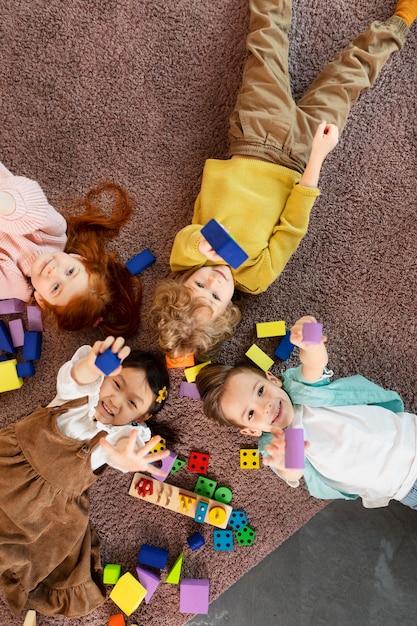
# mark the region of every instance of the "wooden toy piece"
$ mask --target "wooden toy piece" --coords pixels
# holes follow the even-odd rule
[[[191,550],[194,551],[205,545],[205,541],[201,533],[197,532],[187,538],[187,542]]]
[[[135,568],[140,582],[146,590],[145,603],[148,604],[160,583],[160,576],[153,572],[139,565]]]
[[[36,626],[36,611],[34,610],[28,610],[25,616],[24,623],[23,621],[23,626]]]
[[[197,506],[197,510],[194,519],[196,522],[203,523],[205,520],[208,508],[208,504],[210,504],[206,501],[200,500]]]
[[[218,488],[215,492],[214,497],[216,501],[222,502],[227,504],[231,502],[233,495],[233,494],[230,488],[223,486]]]
[[[166,364],[168,369],[185,368],[194,366],[195,362],[194,354],[187,354],[185,355],[181,355],[177,357],[170,357],[167,355],[165,356]]]
[[[248,526],[245,526],[236,531],[236,538],[240,546],[241,545],[252,545],[254,542],[256,532]]]
[[[180,385],[180,389],[179,392],[180,396],[187,397],[195,399],[200,399],[200,395],[198,391],[197,386],[195,382],[191,382],[181,381]]]
[[[13,390],[18,389],[23,385],[23,379],[18,376],[17,369],[17,363],[16,359],[12,359],[4,361],[0,361],[0,392],[4,392]]]
[[[285,321],[272,321],[270,322],[256,323],[257,338],[261,338],[272,337],[285,335],[286,331]]]
[[[308,344],[320,344],[322,340],[322,335],[323,327],[321,323],[313,322],[307,322],[303,324],[303,343]]]
[[[285,442],[285,467],[289,469],[304,469],[304,428],[287,428],[284,430]]]
[[[219,551],[229,551],[233,550],[233,532],[230,530],[214,530],[213,535],[213,546],[214,550]]]
[[[240,469],[258,469],[260,466],[260,460],[259,451],[256,447],[256,449],[240,449]]]
[[[173,566],[169,572],[166,578],[165,582],[167,583],[174,584],[178,584],[179,582],[181,573],[183,557],[183,552],[181,552],[179,556],[177,558]]]
[[[180,612],[183,613],[204,614],[208,614],[209,598],[209,579],[183,579],[180,584]]]
[[[21,378],[25,378],[33,376],[35,373],[35,367],[33,362],[32,361],[28,361],[26,362],[18,363],[16,367],[17,371],[17,375]]]
[[[224,525],[224,523],[226,519],[226,514],[225,509],[221,506],[215,506],[210,509],[208,516],[209,520],[213,525],[217,526]]]
[[[192,451],[189,458],[188,465],[188,470],[190,471],[204,474],[207,473],[210,456],[209,454],[202,453],[200,452]]]
[[[221,224],[214,219],[211,219],[201,230],[202,234],[218,255],[229,265],[233,268],[236,269],[248,259],[248,255],[237,243]]]
[[[15,348],[23,346],[24,340],[24,330],[23,323],[21,319],[15,319],[9,321],[8,326],[9,324],[9,330],[12,343]]]
[[[153,494],[153,487],[154,483],[152,479],[146,478],[142,478],[138,483],[136,486],[137,493],[141,496],[145,497]]]
[[[111,348],[107,348],[103,353],[99,354],[95,361],[95,365],[107,376],[117,369],[120,365],[121,361],[117,355],[111,351]]]
[[[152,477],[159,481],[164,481],[170,472],[173,465],[177,457],[177,456],[174,452],[170,451],[169,456],[165,457],[160,461],[161,465],[160,470],[164,472],[164,476],[159,476],[151,473]]]
[[[206,361],[206,362],[190,367],[184,369],[184,374],[188,383],[190,383],[195,382],[197,375],[201,369],[202,369],[212,362],[210,361]]]
[[[158,569],[164,569],[166,565],[168,558],[169,554],[167,550],[146,544],[143,544],[139,550],[138,559],[138,563],[149,566],[154,567]]]
[[[274,363],[273,359],[272,359],[262,350],[254,343],[248,350],[245,354],[250,359],[264,371],[267,372]]]
[[[282,338],[274,352],[274,355],[283,361],[285,361],[289,358],[295,347],[290,340],[290,331],[287,331],[284,337]]]
[[[33,305],[27,306],[28,330],[31,331],[42,332],[43,330],[42,316],[42,312],[39,306]]]
[[[242,510],[234,510],[231,515],[228,522],[229,526],[233,528],[234,530],[238,530],[242,528],[248,524],[247,518],[245,512]]]
[[[153,494],[142,497],[138,492],[137,487],[143,477],[152,480],[147,475],[139,473],[135,473],[129,491],[129,495],[148,502],[187,516],[194,519],[197,511],[198,504],[202,500],[208,504],[209,508],[209,512],[204,521],[219,528],[227,528],[227,523],[233,508],[229,505],[220,503],[215,500],[208,498],[202,498],[197,494],[164,482],[154,481],[153,490]],[[224,508],[225,514],[224,522],[214,523],[210,518],[210,510],[214,507]]]
[[[42,341],[42,333],[35,331],[29,331],[24,333],[24,338],[23,351],[22,355],[24,360],[39,360],[41,355]]]
[[[108,626],[125,626],[125,620],[123,614],[114,614],[109,616]]]
[[[5,315],[10,314],[22,313],[24,311],[25,303],[17,298],[9,298],[11,299],[0,300],[0,313]]]
[[[103,574],[103,584],[116,584],[120,577],[121,573],[121,565],[117,564],[108,564],[104,567]]]
[[[0,320],[0,349],[13,354],[15,353],[15,351],[12,340],[5,323],[3,320]]]
[[[173,466],[170,471],[170,474],[173,475],[184,467],[186,463],[184,460],[180,459],[177,458],[174,462]]]
[[[134,576],[128,572],[121,576],[112,590],[109,596],[118,607],[128,616],[136,610],[146,595],[146,590]]]
[[[163,438],[160,439],[160,440],[150,452],[150,453],[155,454],[153,453],[161,452],[166,449],[166,440]]]
[[[156,261],[155,257],[148,248],[147,248],[142,251],[127,261],[126,266],[129,271],[132,275],[136,275],[140,273],[146,269]]]
[[[208,478],[201,476],[199,476],[195,485],[194,492],[202,496],[210,498],[212,497],[215,491],[217,484],[217,482]]]

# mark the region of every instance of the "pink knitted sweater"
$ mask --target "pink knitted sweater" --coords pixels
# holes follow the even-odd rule
[[[24,177],[14,176],[0,161],[0,190],[5,191],[13,196],[16,208],[12,214],[5,216],[0,215],[0,299],[13,298],[18,298],[24,301],[29,301],[33,291],[29,280],[30,270],[35,258],[45,252],[62,251],[66,243],[66,220],[50,204],[38,183]]]

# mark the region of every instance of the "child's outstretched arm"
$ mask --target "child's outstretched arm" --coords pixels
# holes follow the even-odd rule
[[[153,437],[142,447],[138,448],[136,439],[137,437],[134,429],[129,436],[119,439],[115,445],[111,445],[105,438],[101,438],[99,443],[106,453],[109,462],[112,466],[127,472],[148,472],[162,477],[165,473],[159,469],[156,463],[169,455],[170,451],[166,449],[160,452],[154,453],[150,452],[162,438],[158,435]]]
[[[325,343],[328,337],[322,336],[321,343],[315,344],[308,344],[303,342],[303,323],[316,322],[316,319],[312,316],[303,316],[292,326],[290,336],[290,342],[300,348],[299,356],[302,367],[302,374],[306,381],[310,382],[314,382],[320,379],[323,373],[324,368],[328,362],[328,355]]]
[[[285,437],[284,430],[278,427],[272,427],[271,432],[274,436],[270,443],[265,446],[265,452],[269,455],[263,458],[263,464],[275,469],[279,476],[289,483],[296,483],[303,475],[303,469],[289,469],[285,467]],[[308,447],[308,443],[305,441],[305,447]]]
[[[102,374],[101,370],[95,365],[96,357],[103,352],[110,347],[111,351],[117,355],[121,361],[129,355],[130,349],[127,345],[126,347],[124,338],[120,337],[116,338],[109,336],[105,340],[95,342],[87,356],[75,363],[71,372],[72,377],[78,385],[87,385],[92,383],[99,379]],[[121,364],[111,375],[117,375],[121,370]]]
[[[320,123],[313,139],[312,149],[310,155],[306,168],[299,182],[300,185],[313,188],[318,187],[319,178],[322,165],[329,152],[337,145],[339,136],[338,128],[333,124],[329,124],[325,121]]]

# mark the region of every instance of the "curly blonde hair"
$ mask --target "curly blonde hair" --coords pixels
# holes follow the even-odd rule
[[[239,308],[231,302],[222,314],[213,319],[211,307],[200,298],[197,298],[192,290],[183,284],[191,272],[185,272],[160,282],[155,291],[153,302],[149,313],[151,325],[158,335],[158,343],[162,350],[171,357],[177,357],[184,354],[194,354],[198,360],[205,360],[212,357],[222,342],[232,337],[241,318],[241,313]]]

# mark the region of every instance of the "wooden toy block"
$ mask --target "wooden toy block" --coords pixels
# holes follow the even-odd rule
[[[146,590],[145,603],[148,604],[160,583],[160,576],[153,572],[145,568],[138,565],[136,568],[137,575],[140,582]]]
[[[304,469],[304,428],[286,428],[284,432],[285,440],[285,467],[289,469]]]
[[[272,359],[262,350],[254,343],[248,350],[245,354],[250,359],[264,371],[267,372],[274,363],[273,359]]]
[[[167,550],[146,544],[143,544],[139,550],[138,559],[138,563],[144,565],[150,566],[159,569],[164,569],[166,565],[168,558],[169,554]]]
[[[240,469],[258,469],[260,466],[260,457],[258,449],[240,449]]]
[[[155,454],[153,453],[161,452],[166,449],[166,440],[163,438],[161,438],[157,445],[149,452],[153,454]]]
[[[220,502],[225,503],[227,504],[231,502],[233,495],[233,494],[230,488],[224,486],[217,488],[214,495],[214,499]]]
[[[15,348],[23,346],[24,340],[24,330],[23,323],[21,319],[15,319],[9,321],[8,326],[9,324],[9,330],[12,343]]]
[[[170,472],[173,465],[177,456],[174,452],[170,451],[169,456],[166,457],[160,461],[161,465],[160,470],[164,472],[164,476],[159,476],[151,473],[152,477],[159,481],[164,481]]]
[[[224,522],[226,521],[226,513],[225,509],[221,506],[213,506],[210,510],[208,514],[208,518],[210,523],[215,526],[219,527],[220,526],[224,526]]]
[[[210,456],[209,454],[202,453],[200,452],[192,451],[189,458],[188,465],[188,470],[194,472],[206,474],[207,473]]]
[[[179,556],[177,558],[173,566],[169,572],[166,578],[165,582],[167,583],[174,584],[178,584],[179,582],[181,573],[183,557],[183,552],[181,552]]]
[[[114,585],[119,580],[121,573],[121,565],[117,564],[108,564],[104,567],[103,574],[103,584],[110,584]]]
[[[288,360],[295,347],[290,340],[290,331],[287,331],[284,337],[282,338],[274,352],[275,356],[283,361]]]
[[[12,298],[10,299],[0,300],[0,313],[5,315],[10,314],[22,313],[24,310],[25,303],[17,298]]]
[[[194,551],[205,545],[205,541],[201,533],[197,532],[187,538],[187,542],[191,550]]]
[[[35,373],[35,367],[33,362],[31,361],[25,361],[27,362],[18,363],[16,367],[18,376],[21,378],[26,378],[34,375]]]
[[[195,399],[200,399],[200,395],[198,391],[196,383],[192,382],[181,381],[180,385],[180,389],[179,392],[180,396],[187,397]]]
[[[146,590],[134,576],[128,572],[121,576],[112,590],[109,596],[118,607],[128,616],[136,610],[146,595]]]
[[[198,505],[202,498],[197,494],[164,482],[154,481],[152,494],[143,497],[139,492],[137,488],[141,480],[144,478],[152,480],[147,475],[139,473],[135,473],[128,494],[134,497],[176,512],[187,516],[194,519],[196,514]],[[208,502],[209,510],[204,521],[219,528],[227,528],[227,523],[233,508],[229,505],[220,503],[215,500],[208,498],[204,498],[203,501]],[[224,513],[224,520],[220,521],[221,517],[218,509],[223,509]],[[210,518],[210,512],[212,508],[217,508],[215,515]]]
[[[18,389],[23,385],[23,379],[18,376],[17,369],[17,363],[16,359],[9,359],[11,360],[1,361],[0,364],[0,392],[4,392],[13,390]]]
[[[125,626],[125,620],[123,614],[114,614],[109,616],[108,626]]]
[[[210,361],[206,361],[206,362],[190,367],[184,369],[184,374],[188,383],[190,383],[195,382],[197,375],[201,369],[202,369],[212,362]]]
[[[229,530],[214,530],[213,535],[213,546],[214,550],[219,551],[229,551],[233,550],[233,531]]]
[[[0,349],[6,352],[14,354],[15,351],[12,340],[5,323],[3,320],[0,320]]]
[[[184,460],[180,459],[177,458],[174,462],[173,466],[170,471],[170,474],[173,475],[184,467],[186,463]]]
[[[183,579],[180,584],[180,612],[183,613],[204,614],[208,614],[209,598],[209,579]]]
[[[127,261],[126,266],[129,271],[132,275],[136,275],[140,273],[146,269],[156,261],[155,257],[148,248],[147,248],[142,251]]]
[[[215,491],[217,484],[217,482],[208,478],[201,476],[199,476],[195,485],[194,492],[202,496],[210,498],[212,497]]]
[[[42,311],[38,306],[34,305],[27,306],[28,330],[31,331],[42,332],[43,330],[42,315]]]
[[[211,219],[201,230],[202,234],[217,254],[223,258],[225,262],[233,268],[236,269],[248,259],[248,255],[237,243],[221,224],[214,219]]]
[[[272,321],[270,322],[256,323],[257,338],[261,338],[272,337],[285,335],[286,331],[285,321]]]
[[[323,327],[321,323],[311,322],[307,322],[303,324],[303,343],[308,344],[320,344],[322,340],[322,335]]]
[[[194,366],[195,362],[194,354],[187,354],[185,355],[181,355],[177,357],[170,357],[167,355],[165,356],[166,364],[168,369],[185,368]]]
[[[99,354],[95,361],[95,365],[107,376],[117,369],[120,365],[121,361],[117,355],[111,351],[111,348],[107,348],[103,353]]]
[[[137,493],[141,496],[144,497],[148,496],[153,494],[153,489],[154,481],[146,477],[141,479],[140,480],[136,486]]]
[[[245,512],[242,510],[234,510],[231,515],[228,522],[229,526],[233,528],[234,530],[238,530],[243,527],[247,526],[248,522]]]
[[[24,623],[23,621],[23,626],[36,626],[36,611],[34,610],[28,610],[25,616]]]
[[[241,545],[252,545],[254,541],[256,532],[248,526],[245,526],[236,531],[236,538],[240,546]]]
[[[42,341],[42,333],[34,331],[29,331],[24,333],[24,338],[23,351],[22,355],[24,360],[39,360],[41,355]]]
[[[200,500],[197,506],[197,510],[195,515],[194,520],[199,523],[203,523],[205,520],[208,508],[209,503],[205,501],[201,500]]]

